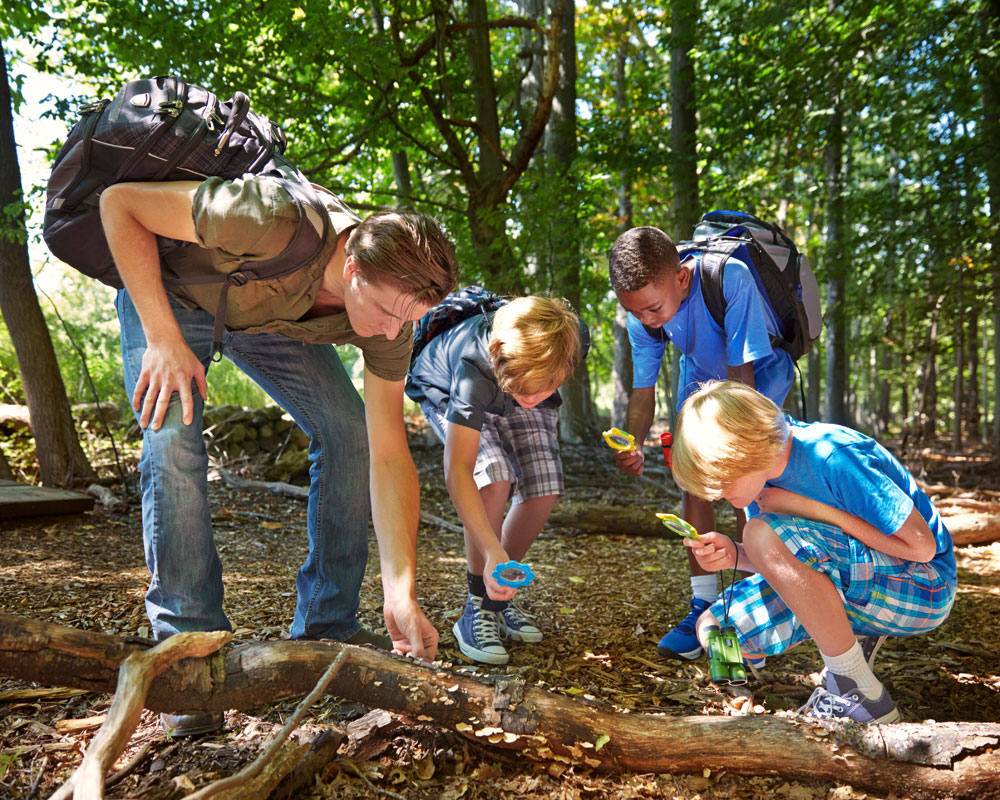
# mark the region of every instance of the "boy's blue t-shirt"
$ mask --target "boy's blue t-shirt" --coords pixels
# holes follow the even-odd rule
[[[955,581],[956,569],[952,539],[936,509],[909,472],[886,448],[872,438],[847,427],[824,423],[804,423],[786,416],[792,431],[792,444],[788,464],[780,477],[766,483],[816,500],[861,518],[888,536],[896,533],[915,507],[928,525],[935,538],[937,548],[933,563],[943,576]],[[748,516],[760,515],[755,502],[748,509]]]
[[[683,355],[677,407],[703,382],[714,379],[726,380],[729,367],[754,362],[755,388],[779,405],[783,404],[794,378],[794,364],[786,350],[772,348],[771,337],[778,335],[778,322],[768,302],[762,296],[748,266],[736,258],[729,258],[724,272],[723,294],[726,301],[725,330],[718,326],[705,303],[700,284],[700,253],[692,270],[691,290],[673,317],[662,330]],[[636,317],[629,312],[627,326],[633,357],[633,389],[654,386],[658,377],[666,343],[651,336]]]

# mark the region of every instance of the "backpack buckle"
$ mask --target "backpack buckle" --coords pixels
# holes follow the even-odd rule
[[[227,278],[228,283],[233,286],[243,286],[251,279],[245,273],[237,271],[238,272],[231,273]]]
[[[103,100],[95,101],[79,106],[77,112],[82,115],[89,113],[102,111],[109,101],[105,99]]]
[[[167,115],[174,117],[178,117],[183,109],[184,105],[183,101],[161,101],[155,113]]]

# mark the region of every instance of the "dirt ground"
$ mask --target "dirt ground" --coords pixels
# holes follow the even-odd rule
[[[611,517],[604,535],[547,527],[528,555],[539,579],[523,594],[524,604],[538,615],[546,638],[535,645],[512,644],[510,666],[488,669],[489,674],[508,672],[552,691],[603,699],[616,708],[684,715],[787,713],[806,700],[817,681],[821,660],[810,643],[771,660],[751,683],[752,703],[740,703],[708,684],[704,659],[689,663],[665,661],[656,654],[657,639],[688,611],[687,565],[678,539],[618,535]],[[598,775],[577,768],[537,764],[467,742],[456,733],[409,721],[382,741],[348,745],[295,797],[470,798],[676,798],[680,800],[777,797],[786,800],[876,798],[843,784],[811,784],[717,772],[708,763],[699,775]],[[122,635],[149,635],[143,600],[148,574],[143,561],[138,503],[125,511],[0,522],[0,610],[67,625]],[[876,672],[887,685],[906,721],[997,721],[1000,717],[1000,647],[993,633],[1000,608],[1000,544],[957,548],[960,586],[951,619],[929,636],[890,640],[877,657]],[[217,479],[211,485],[217,543],[224,562],[228,612],[241,640],[286,638],[294,607],[294,576],[306,553],[305,504],[299,500],[230,489]],[[110,695],[84,693],[0,678],[0,798],[46,797],[75,769],[110,704]],[[294,698],[247,712],[230,711],[220,735],[172,741],[160,731],[155,715],[148,711],[115,769],[109,798],[178,798],[250,763],[298,702]],[[457,670],[487,674],[461,657],[450,632],[465,599],[462,537],[435,526],[420,527],[417,589],[425,610],[442,635],[438,658]],[[615,472],[607,449],[596,447],[564,448],[568,504],[676,510],[677,491],[660,469],[639,480]],[[926,482],[962,486],[971,496],[1000,489],[1000,477],[984,458],[926,456],[912,466]],[[422,483],[424,511],[457,523],[441,474],[441,452],[416,428],[410,436]],[[369,710],[351,698],[330,698],[313,707],[303,728],[343,727]],[[362,623],[381,630],[381,588],[374,536],[361,601]],[[732,525],[732,516],[719,507],[721,530]]]

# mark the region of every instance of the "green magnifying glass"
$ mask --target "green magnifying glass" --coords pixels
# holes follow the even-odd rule
[[[691,524],[674,514],[673,513],[656,513],[656,517],[661,520],[662,524],[669,529],[679,535],[687,538],[698,539],[702,538]]]

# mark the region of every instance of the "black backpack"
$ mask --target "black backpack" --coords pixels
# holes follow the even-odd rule
[[[434,337],[472,316],[493,312],[508,302],[508,300],[478,285],[471,285],[451,293],[440,303],[429,310],[415,325],[411,365],[415,362],[418,355]]]
[[[771,306],[778,320],[780,335],[772,338],[772,346],[788,351],[794,361],[809,351],[821,332],[823,324],[818,285],[808,260],[779,227],[742,212],[714,211],[705,214],[695,229],[691,239],[680,243],[678,248],[681,261],[700,253],[699,274],[702,294],[709,311],[716,323],[724,329],[726,303],[723,292],[723,281],[726,262],[733,256],[747,264],[761,293]],[[646,328],[654,338],[665,340],[663,329]]]
[[[129,81],[111,101],[104,99],[80,107],[81,116],[58,153],[48,182],[43,237],[52,254],[77,270],[117,289],[123,286],[107,244],[99,213],[100,194],[110,184],[132,181],[202,180],[215,175],[231,180],[248,173],[267,175],[279,182],[300,207],[299,227],[285,251],[270,259],[246,262],[235,273],[212,275],[192,281],[164,281],[167,286],[195,283],[223,283],[215,321],[215,351],[220,352],[228,288],[253,280],[274,278],[293,272],[313,260],[322,250],[329,231],[329,215],[310,183],[283,155],[287,143],[283,131],[266,117],[251,111],[249,97],[237,91],[229,101],[220,101],[214,93],[170,75]],[[161,257],[175,248],[198,245],[157,237]],[[311,205],[323,226],[318,232],[304,210]]]

